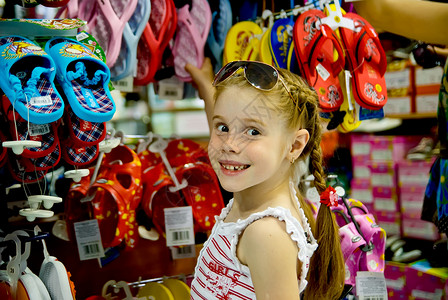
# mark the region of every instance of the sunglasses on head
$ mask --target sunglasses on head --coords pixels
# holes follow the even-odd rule
[[[277,84],[280,81],[283,86],[294,103],[297,105],[296,100],[292,96],[290,92],[285,83],[281,77],[278,71],[272,66],[261,62],[253,61],[234,61],[227,64],[218,71],[213,82],[213,86],[215,86],[229,78],[233,75],[239,70],[242,69],[245,78],[247,82],[257,89],[264,91],[269,91],[273,89]]]

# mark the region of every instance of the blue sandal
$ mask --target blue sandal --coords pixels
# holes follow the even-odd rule
[[[91,122],[106,122],[112,119],[116,109],[108,85],[110,77],[110,71],[106,64],[102,61],[85,45],[73,39],[56,37],[47,42],[45,48],[47,53],[52,57],[56,64],[57,68],[57,79],[61,86],[74,113],[81,119]]]
[[[54,84],[54,80],[56,73],[55,63],[49,55],[39,46],[27,38],[16,36],[0,37],[0,87],[22,118],[32,123],[39,124],[47,124],[56,121],[62,117],[64,109],[64,103]]]

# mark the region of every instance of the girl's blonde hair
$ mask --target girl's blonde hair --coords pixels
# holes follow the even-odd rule
[[[264,92],[260,90],[261,93],[266,93],[273,106],[285,122],[288,129],[292,130],[302,128],[309,132],[309,140],[298,160],[295,161],[291,170],[293,179],[298,187],[301,168],[304,162],[308,156],[310,161],[310,171],[314,178],[314,184],[319,194],[326,189],[326,184],[322,165],[321,136],[321,119],[319,113],[318,96],[315,90],[308,85],[304,79],[297,75],[284,69],[278,69],[280,75],[294,100],[294,102],[280,81],[271,91]],[[299,194],[300,205],[304,210],[318,244],[318,247],[311,259],[307,286],[304,293],[304,299],[339,299],[343,291],[345,276],[345,264],[341,249],[338,228],[334,216],[329,207],[321,205],[315,222],[310,208]],[[242,76],[232,76],[216,86],[215,100],[224,89],[229,86],[252,87]]]

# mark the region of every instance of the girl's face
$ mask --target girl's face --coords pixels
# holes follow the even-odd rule
[[[224,189],[231,192],[239,192],[255,186],[272,187],[288,178],[290,165],[288,153],[291,146],[288,141],[292,135],[286,128],[268,97],[256,89],[249,87],[242,88],[236,87],[227,87],[219,96],[215,104],[211,137],[208,150],[212,165]]]

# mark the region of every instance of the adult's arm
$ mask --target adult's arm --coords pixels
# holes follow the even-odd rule
[[[214,78],[214,74],[213,67],[209,58],[206,57],[201,68],[200,69],[195,66],[191,64],[187,63],[185,67],[185,70],[190,73],[193,81],[192,83],[194,87],[198,90],[199,97],[204,100],[206,113],[210,131],[211,131],[213,113],[214,105],[214,95],[215,89],[212,84]]]
[[[445,32],[448,27],[448,4],[444,3],[420,0],[363,0],[353,2],[357,13],[366,19],[378,31],[382,30],[413,39],[435,44],[448,45],[448,34]]]

